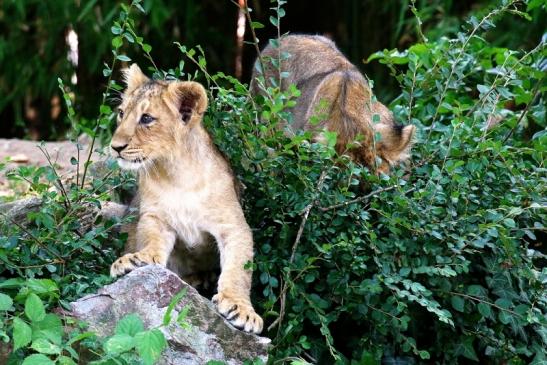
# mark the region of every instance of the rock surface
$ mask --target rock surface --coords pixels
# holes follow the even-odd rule
[[[128,207],[125,205],[108,201],[102,201],[100,209],[95,205],[84,205],[81,210],[77,212],[80,223],[80,232],[83,234],[89,230],[95,222],[98,216],[100,216],[105,219],[122,218],[127,212]],[[27,220],[27,213],[39,211],[43,203],[41,199],[37,197],[29,197],[6,203],[0,203],[0,219],[5,218],[24,226]]]
[[[77,157],[77,149],[76,144],[70,141],[46,142],[31,141],[16,139],[0,139],[0,162],[4,162],[8,159],[5,170],[0,173],[0,196],[10,196],[14,193],[6,177],[5,172],[16,168],[20,166],[48,166],[49,163],[44,153],[40,150],[39,145],[49,154],[51,161],[57,168],[57,172],[63,179],[73,175],[77,167],[72,165],[70,161],[72,156]],[[82,148],[80,154],[82,158],[87,157],[90,138],[83,136],[78,140]],[[94,152],[92,156],[92,161],[98,161],[102,159],[100,155]]]
[[[158,265],[149,265],[135,270],[112,284],[104,287],[96,294],[86,296],[73,303],[70,315],[88,323],[89,329],[101,336],[108,336],[112,334],[117,321],[127,314],[135,313],[139,315],[147,329],[161,325],[164,315],[173,296],[186,287],[187,292],[173,313],[173,318],[186,305],[189,309],[187,320],[191,326],[185,329],[175,323],[162,330],[168,342],[168,348],[164,351],[158,364],[166,365],[203,364],[210,360],[218,360],[230,364],[242,364],[245,360],[259,358],[266,361],[270,339],[239,331],[222,318],[214,308],[211,302],[203,297],[193,288],[170,271]]]

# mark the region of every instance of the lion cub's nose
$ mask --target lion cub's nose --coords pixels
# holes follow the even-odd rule
[[[112,144],[111,147],[114,151],[115,150],[118,154],[128,146],[128,144],[122,145],[118,145],[116,146]]]

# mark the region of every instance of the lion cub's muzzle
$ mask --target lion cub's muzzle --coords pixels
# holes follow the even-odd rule
[[[111,144],[111,148],[121,156],[121,152],[129,145],[127,144],[121,144],[119,145]]]
[[[143,155],[143,151],[141,149],[127,148],[128,144],[122,145],[111,144],[111,148],[113,152],[113,156],[115,157],[117,161],[119,166],[123,169],[127,169],[134,170],[141,168],[147,160],[146,156]]]

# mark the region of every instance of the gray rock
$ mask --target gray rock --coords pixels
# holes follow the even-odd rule
[[[174,319],[184,306],[188,306],[189,310],[187,320],[190,324],[188,328],[183,328],[175,323],[162,330],[168,342],[168,347],[163,353],[159,364],[167,365],[204,364],[210,360],[219,360],[231,364],[242,364],[245,360],[259,358],[266,362],[270,339],[239,331],[228,323],[215,309],[210,301],[203,297],[192,287],[184,282],[170,271],[158,265],[149,265],[135,270],[112,284],[104,287],[96,294],[86,296],[73,303],[70,315],[88,323],[90,330],[95,332],[100,336],[111,336],[116,323],[125,315],[135,313],[142,319],[146,328],[155,327],[161,325],[164,315],[173,296],[187,287],[187,293],[173,312]]]
[[[23,223],[26,219],[27,213],[32,212],[38,211],[41,206],[42,202],[41,198],[35,197],[31,197],[6,203],[0,203],[0,213],[3,213],[8,218],[16,222]]]
[[[84,234],[91,229],[97,218],[100,216],[105,219],[120,218],[124,217],[128,211],[128,206],[114,202],[106,201],[102,201],[100,209],[91,204],[84,205],[76,212],[80,225],[79,233]],[[23,226],[27,226],[27,214],[31,212],[36,212],[40,210],[43,203],[41,199],[37,197],[30,197],[6,203],[0,203],[0,218],[5,218],[15,223]]]

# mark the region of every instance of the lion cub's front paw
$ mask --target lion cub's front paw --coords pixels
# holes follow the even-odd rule
[[[261,333],[263,326],[263,321],[261,317],[257,315],[252,306],[248,301],[228,296],[222,293],[218,293],[212,298],[212,302],[216,305],[218,311],[233,325],[237,328],[245,331],[257,334]]]
[[[150,264],[165,264],[162,259],[160,255],[154,254],[144,251],[133,253],[129,253],[119,258],[111,265],[110,272],[111,277],[115,277],[123,275],[139,267],[144,266]]]

